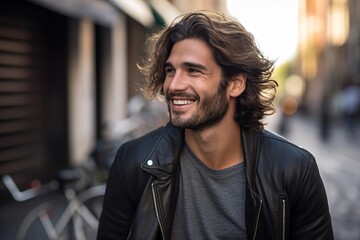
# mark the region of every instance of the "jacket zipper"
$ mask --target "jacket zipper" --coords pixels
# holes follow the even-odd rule
[[[286,221],[285,217],[286,211],[286,204],[285,199],[282,199],[282,240],[285,240],[285,233]]]
[[[161,234],[162,234],[162,238],[165,240],[164,231],[164,229],[161,223],[160,219],[159,210],[158,201],[156,197],[155,188],[154,182],[151,184],[152,188],[152,192],[154,204],[156,214],[160,228]]]
[[[262,202],[263,202],[261,198],[260,201],[260,202],[257,214],[256,219],[255,229],[253,239],[254,240],[256,239],[256,236],[258,228],[259,221],[261,209],[262,207]]]

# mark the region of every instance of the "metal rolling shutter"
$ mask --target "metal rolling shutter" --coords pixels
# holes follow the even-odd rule
[[[42,29],[37,21],[40,18],[32,18],[31,15],[35,16],[36,12],[27,12],[27,14],[22,14],[27,10],[21,9],[21,3],[16,6],[7,5],[3,3],[0,10],[0,177],[4,174],[11,174],[17,178],[18,182],[22,182],[29,181],[31,177],[41,174],[46,168],[46,117],[45,107],[44,66],[44,54]]]

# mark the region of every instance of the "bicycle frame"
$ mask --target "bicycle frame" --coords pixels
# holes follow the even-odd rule
[[[19,230],[17,237],[18,240],[24,239],[26,235],[28,230],[33,222],[38,218],[39,218],[48,238],[51,239],[57,239],[61,236],[72,219],[76,236],[76,239],[85,239],[85,235],[83,231],[84,222],[89,225],[92,230],[96,232],[98,227],[98,219],[91,212],[83,203],[91,198],[103,196],[105,192],[105,184],[86,189],[77,196],[73,193],[68,193],[66,194],[68,198],[69,202],[66,208],[60,217],[58,221],[54,224],[51,220],[49,216],[48,209],[51,209],[50,203],[45,203],[34,209],[25,219]]]
[[[28,189],[24,191],[20,191],[18,187],[16,185],[11,176],[7,175],[4,175],[2,179],[5,185],[14,199],[19,202],[22,202],[35,197],[58,189],[60,184],[56,181],[52,181],[44,185],[42,185]]]

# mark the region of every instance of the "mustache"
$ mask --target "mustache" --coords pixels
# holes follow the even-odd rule
[[[166,99],[168,100],[175,97],[182,98],[186,98],[195,100],[199,99],[199,97],[196,93],[182,92],[166,92],[165,95]]]

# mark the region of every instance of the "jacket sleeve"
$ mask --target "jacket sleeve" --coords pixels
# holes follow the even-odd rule
[[[295,190],[297,192],[296,199],[297,199],[292,207],[291,227],[290,239],[294,239],[298,240],[302,239],[306,240],[313,239],[330,240],[334,239],[333,234],[331,219],[329,211],[328,202],[324,186],[319,173],[318,167],[313,156],[310,153],[310,160],[302,180],[297,186],[300,187]]]
[[[125,176],[123,174],[124,170],[121,166],[121,161],[123,161],[124,156],[122,148],[120,148],[111,167],[107,182],[106,192],[105,193],[102,213],[100,217],[97,239],[100,240],[123,239],[127,239],[128,234],[130,230],[134,210],[134,206],[132,206],[130,199],[129,192],[126,187],[124,180]]]

